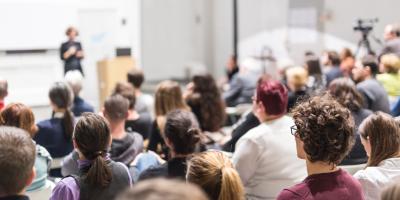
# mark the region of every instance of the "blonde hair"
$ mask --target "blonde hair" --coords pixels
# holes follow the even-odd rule
[[[400,184],[398,183],[394,183],[382,191],[381,196],[381,200],[387,200],[400,199]]]
[[[209,196],[211,200],[244,200],[244,188],[238,173],[237,173],[228,157],[225,156],[222,152],[212,151],[200,153],[194,156],[189,160],[187,172],[187,180],[190,182],[195,183],[202,187]]]
[[[178,83],[174,81],[170,81],[168,80],[160,83],[157,87],[155,94],[155,110],[156,116],[163,116],[167,114],[169,112],[177,109],[190,110],[189,108],[184,101],[183,98],[181,89]]]
[[[286,70],[286,75],[288,82],[288,84],[292,84],[295,89],[299,89],[303,87],[307,84],[308,78],[308,74],[307,70],[303,67],[299,66],[295,66],[297,67],[292,67]]]
[[[381,62],[384,68],[385,72],[390,73],[398,73],[398,72],[400,68],[400,61],[399,57],[395,54],[386,54],[381,57]]]

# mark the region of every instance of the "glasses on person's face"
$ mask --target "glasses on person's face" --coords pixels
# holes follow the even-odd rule
[[[294,125],[290,127],[291,131],[291,134],[296,137],[297,135],[297,127],[298,126]]]

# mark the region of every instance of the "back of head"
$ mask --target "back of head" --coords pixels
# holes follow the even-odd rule
[[[131,84],[136,88],[139,89],[144,81],[144,75],[142,70],[138,68],[134,68],[130,70],[127,75],[127,81]]]
[[[286,70],[286,76],[288,84],[290,87],[290,88],[295,90],[296,91],[306,86],[308,79],[308,73],[306,69],[305,68],[300,66],[295,66],[297,67],[292,67]]]
[[[372,55],[367,55],[361,58],[361,63],[363,67],[369,67],[370,71],[371,71],[371,75],[374,76],[378,73],[379,69],[376,57]]]
[[[1,126],[0,129],[0,171],[1,169],[0,178],[0,197],[20,194],[30,183],[33,179],[33,168],[35,160],[36,154],[36,148],[34,143],[31,138],[27,132],[21,129],[13,127]]]
[[[308,56],[306,59],[306,67],[309,75],[321,75],[322,73],[320,62],[319,58],[315,56]]]
[[[400,199],[400,183],[398,182],[394,182],[383,190],[381,194],[381,200],[391,200]]]
[[[395,54],[387,54],[382,56],[380,61],[383,66],[385,72],[388,73],[397,74],[400,68],[400,61],[399,57]]]
[[[205,152],[194,155],[190,160],[188,166],[187,176],[187,180],[200,186],[208,195],[211,200],[240,200],[244,199],[244,189],[240,178],[238,173],[234,168],[229,158],[225,156],[222,152],[210,151],[209,152]]]
[[[256,91],[256,99],[254,99],[258,102],[262,102],[262,103],[266,110],[267,114],[272,115],[282,115],[286,113],[287,112],[288,96],[288,92],[285,86],[278,81],[272,80],[261,80],[258,84]]]
[[[346,59],[347,58],[354,58],[354,56],[351,50],[352,49],[346,48],[344,48],[340,53],[340,60],[342,61]]]
[[[331,164],[339,164],[351,149],[354,142],[354,121],[349,110],[341,105],[328,94],[317,96],[315,96],[302,102],[295,107],[292,112],[297,129],[298,137],[304,144],[304,150],[307,155],[307,159],[311,162],[315,162],[319,161]]]
[[[338,102],[352,111],[357,111],[363,108],[363,100],[361,95],[357,90],[355,84],[351,79],[347,78],[339,78],[332,81],[329,86],[329,91],[332,96],[335,97]]]
[[[5,79],[1,79],[0,77],[0,100],[4,99],[8,94],[8,83]]]
[[[115,87],[113,91],[113,95],[118,94],[122,95],[125,98],[129,101],[129,110],[134,109],[136,101],[135,92],[135,91],[134,87],[130,84],[126,82],[118,82]]]
[[[400,129],[399,125],[393,117],[389,115],[382,112],[377,112],[364,119],[359,128],[359,131],[362,138],[369,141],[371,146],[371,150],[368,161],[367,166],[377,166],[382,161],[389,158],[396,157],[399,155],[400,147]]]
[[[335,51],[328,51],[327,55],[328,55],[329,64],[333,66],[339,66],[340,64],[341,63],[339,54]]]
[[[173,147],[172,151],[178,154],[187,155],[193,153],[200,141],[201,134],[198,123],[194,115],[190,112],[182,110],[175,110],[168,113],[166,117],[166,122],[164,130],[165,137],[172,143]]]
[[[131,189],[126,190],[124,193],[119,196],[116,200],[133,200],[131,199],[140,200],[208,200],[208,199],[201,189],[194,185],[189,183],[182,182],[177,180],[155,179],[148,180],[142,181],[138,183]]]
[[[87,173],[84,176],[84,181],[91,186],[96,187],[104,187],[110,184],[112,177],[111,171],[107,165],[105,161],[105,157],[108,151],[110,143],[111,137],[109,127],[107,123],[104,118],[96,114],[90,113],[84,113],[76,125],[74,133],[74,140],[79,152],[81,152],[86,159],[93,161],[91,166]]]
[[[110,123],[114,122],[123,121],[125,120],[128,114],[129,105],[129,101],[121,95],[117,94],[113,95],[112,95],[105,100],[104,107],[104,115],[110,122]]]
[[[33,137],[34,135],[37,131],[37,127],[35,124],[35,120],[34,115],[31,109],[27,106],[23,104],[19,103],[12,103],[10,104],[9,104],[1,111],[0,116],[0,125],[6,126],[10,126],[20,128],[25,130],[26,131]]]
[[[155,111],[157,116],[161,116],[165,115],[169,112],[176,109],[186,109],[187,107],[183,99],[181,88],[177,82],[168,80],[160,83],[157,87],[155,94]]]
[[[65,80],[69,85],[72,89],[74,96],[79,96],[79,94],[82,88],[83,81],[83,77],[82,73],[78,70],[71,70],[67,72],[64,78]]]

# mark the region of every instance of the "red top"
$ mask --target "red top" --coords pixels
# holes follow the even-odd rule
[[[4,107],[5,106],[4,101],[0,101],[0,112]]]
[[[296,185],[282,191],[277,198],[277,200],[343,200],[364,200],[362,189],[360,183],[344,170],[340,169],[339,170],[331,173],[316,174],[308,176],[304,181]]]

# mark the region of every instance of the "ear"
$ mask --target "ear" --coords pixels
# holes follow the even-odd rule
[[[372,75],[372,71],[370,67],[368,66],[367,65],[364,69],[370,74]]]
[[[34,179],[36,176],[36,171],[34,166],[33,165],[32,170],[30,176],[27,181],[26,183],[26,187],[30,186],[34,180]]]
[[[74,149],[78,149],[75,139],[72,140]]]

